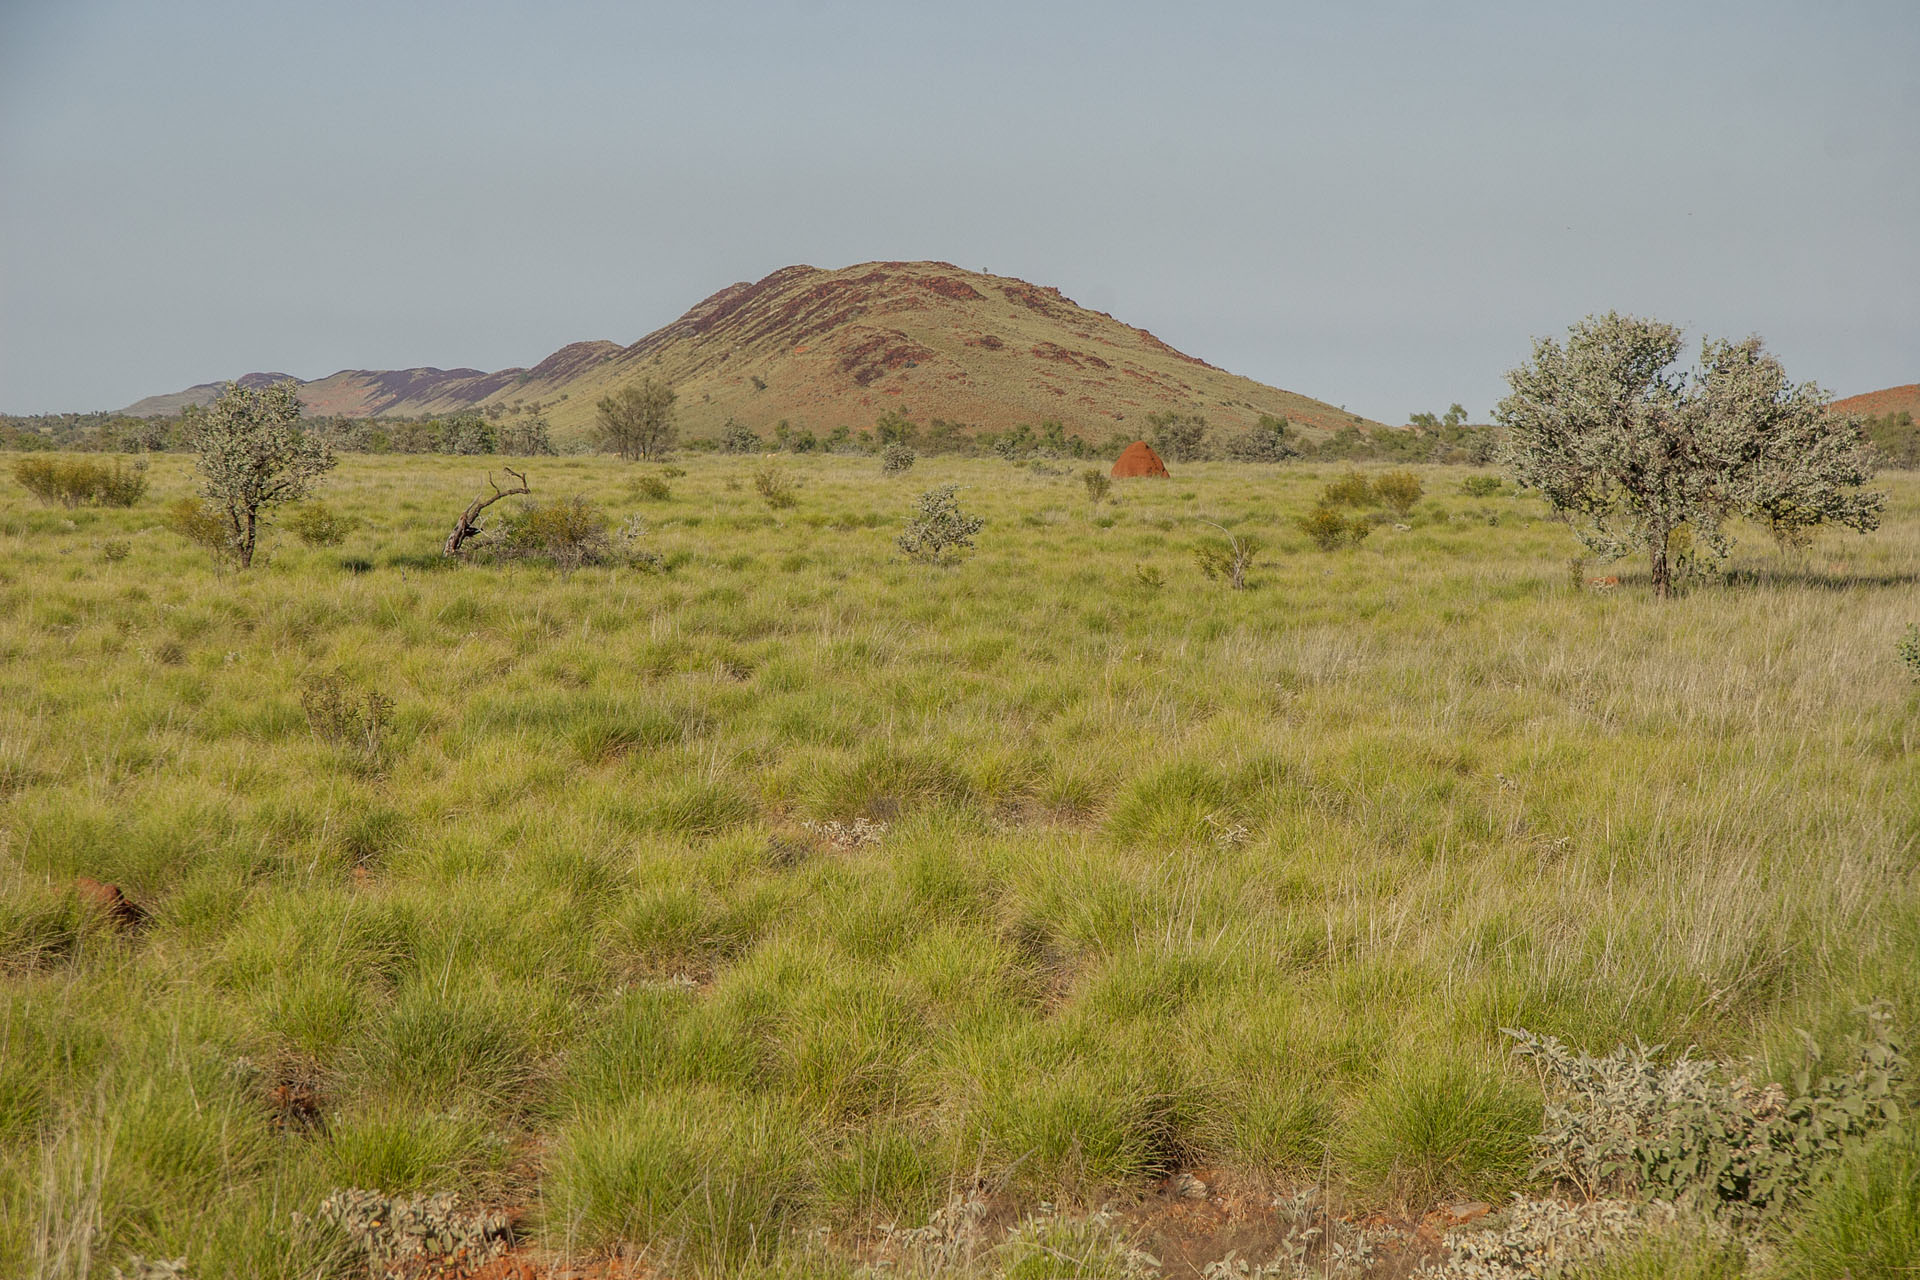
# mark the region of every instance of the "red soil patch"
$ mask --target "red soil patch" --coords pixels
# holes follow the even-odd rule
[[[1117,459],[1111,471],[1112,478],[1171,478],[1163,462],[1151,447],[1144,441],[1136,441],[1128,446]]]
[[[1832,411],[1845,414],[1855,414],[1867,417],[1877,417],[1898,412],[1903,409],[1920,419],[1920,383],[1887,388],[1835,401],[1830,407]]]

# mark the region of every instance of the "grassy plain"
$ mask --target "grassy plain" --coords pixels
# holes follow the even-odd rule
[[[934,457],[891,479],[870,458],[790,458],[800,504],[769,512],[750,483],[759,459],[694,458],[663,502],[640,497],[637,468],[604,459],[532,459],[535,496],[588,495],[617,517],[639,512],[668,571],[441,565],[437,544],[486,474],[483,459],[347,457],[322,496],[368,523],[338,550],[275,541],[266,566],[235,575],[157,526],[162,504],[191,490],[189,460],[164,457],[146,503],[130,511],[46,508],[0,483],[0,1274],[103,1275],[129,1253],[187,1257],[196,1277],[309,1275],[326,1262],[288,1222],[338,1186],[452,1190],[523,1207],[555,1248],[645,1246],[680,1269],[723,1274],[799,1256],[798,1236],[824,1225],[850,1258],[876,1222],[921,1223],[957,1187],[985,1181],[1013,1201],[1093,1205],[1180,1168],[1334,1185],[1355,1205],[1423,1204],[1524,1186],[1541,1097],[1499,1030],[1520,1025],[1599,1050],[1633,1038],[1767,1058],[1848,1024],[1854,1005],[1885,996],[1909,1033],[1920,1005],[1920,695],[1892,654],[1920,607],[1920,481],[1896,474],[1885,528],[1788,558],[1750,537],[1730,579],[1661,605],[1626,565],[1616,591],[1572,587],[1572,538],[1530,498],[1462,496],[1463,469],[1423,468],[1427,496],[1402,531],[1383,524],[1357,549],[1317,552],[1292,526],[1334,470],[1197,464],[1091,507],[1076,476]],[[915,493],[947,479],[987,522],[977,554],[951,568],[908,564],[892,542]],[[393,728],[375,757],[317,740],[299,702],[302,679],[330,671],[394,699]],[[1209,521],[1267,544],[1243,593],[1201,578],[1191,556]],[[118,883],[154,920],[129,936],[84,911],[71,888],[78,875]],[[832,839],[862,817],[885,827],[877,840]]]

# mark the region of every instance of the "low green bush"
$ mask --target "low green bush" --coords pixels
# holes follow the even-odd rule
[[[13,467],[15,478],[37,498],[44,502],[76,507],[89,504],[110,507],[132,507],[144,496],[148,483],[145,462],[137,462],[129,467],[117,459],[110,465],[96,460],[29,457],[16,461]]]

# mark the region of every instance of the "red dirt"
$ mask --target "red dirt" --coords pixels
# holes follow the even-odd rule
[[[127,930],[137,930],[145,925],[149,917],[149,913],[126,897],[118,884],[103,883],[86,876],[76,877],[76,887],[82,899],[97,909],[116,925]]]
[[[1845,414],[1855,414],[1867,417],[1877,417],[1898,412],[1903,409],[1920,419],[1920,383],[1882,389],[1835,401],[1830,407],[1832,411]]]
[[[1135,441],[1124,450],[1114,464],[1110,474],[1114,478],[1170,478],[1166,467],[1155,451],[1145,441]]]

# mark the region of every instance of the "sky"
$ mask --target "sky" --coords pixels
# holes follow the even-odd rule
[[[575,339],[634,341],[722,287],[798,262],[828,268],[877,259],[937,259],[1050,285],[1222,367],[1392,423],[1457,401],[1483,421],[1535,338],[1607,309],[1659,317],[1699,338],[1761,334],[1791,375],[1843,395],[1920,380],[1920,5],[1911,0],[1693,2],[999,3],[428,3],[0,0],[0,412],[91,411],[255,370],[318,378],[341,368],[527,366]]]

